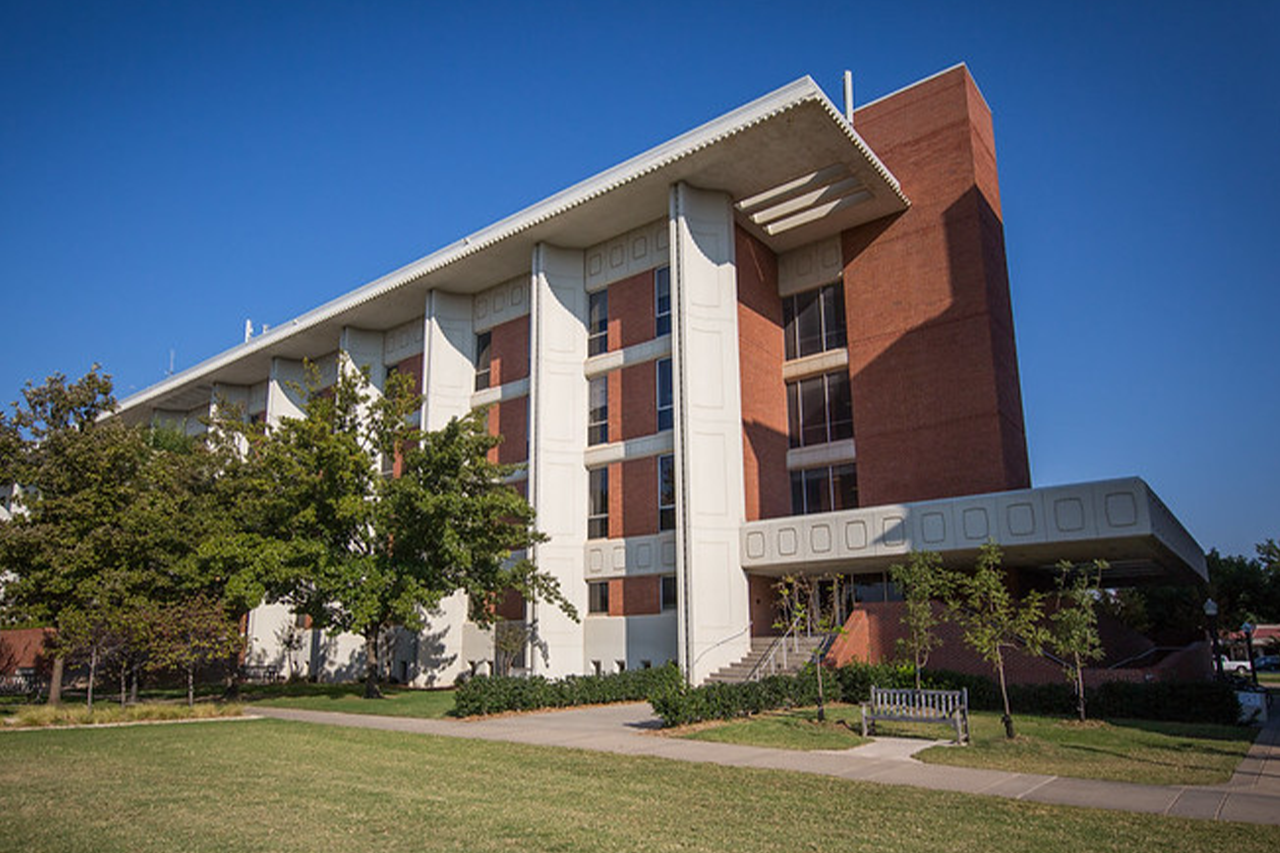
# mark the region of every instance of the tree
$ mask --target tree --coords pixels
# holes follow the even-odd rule
[[[244,528],[208,544],[203,557],[221,553],[234,568],[254,558],[257,586],[269,598],[287,603],[332,633],[352,632],[365,638],[365,696],[378,698],[379,635],[397,625],[416,631],[443,598],[459,590],[468,594],[472,619],[483,625],[492,624],[494,600],[508,588],[557,604],[576,616],[552,577],[538,572],[530,560],[511,558],[543,538],[534,530],[532,508],[505,480],[512,468],[491,463],[486,454],[500,439],[486,433],[483,410],[453,421],[437,432],[424,432],[410,422],[421,401],[405,375],[391,376],[384,395],[373,393],[365,373],[341,368],[333,387],[320,389],[317,371],[311,366],[302,418],[287,419],[270,429],[223,419],[218,431],[240,435],[247,450],[232,472],[243,506],[251,508]],[[388,454],[401,458],[399,477],[387,478],[380,475],[378,462]],[[245,549],[271,541],[265,555],[249,558]]]
[[[912,658],[915,674],[915,686],[918,691],[922,686],[922,671],[927,665],[931,651],[942,643],[934,630],[941,621],[934,608],[935,601],[946,599],[952,574],[943,569],[940,555],[933,552],[912,552],[906,564],[895,564],[890,567],[890,578],[903,592],[905,603],[903,621],[909,632],[908,638],[898,640],[899,646]]]
[[[1050,645],[1064,660],[1063,671],[1076,692],[1079,721],[1086,721],[1086,698],[1083,674],[1086,661],[1102,659],[1104,653],[1098,629],[1098,605],[1102,572],[1109,567],[1104,560],[1095,560],[1090,569],[1077,569],[1071,562],[1063,560],[1058,565],[1059,573],[1057,599],[1057,609],[1050,617]]]
[[[1001,567],[1002,554],[996,543],[988,543],[982,547],[973,573],[957,575],[947,603],[950,614],[963,629],[965,642],[993,667],[998,679],[1003,703],[1003,721],[1007,739],[1014,739],[1015,733],[1008,695],[1005,667],[1007,651],[1020,647],[1037,655],[1045,642],[1045,633],[1039,624],[1043,616],[1043,594],[1033,591],[1018,600],[1010,590],[1006,574]]]
[[[22,510],[0,528],[0,570],[8,574],[4,596],[11,616],[75,631],[86,627],[101,578],[111,574],[114,586],[127,585],[136,545],[121,524],[123,514],[136,498],[147,447],[141,432],[113,419],[101,419],[116,408],[110,380],[96,364],[84,377],[70,384],[62,374],[54,374],[39,388],[28,383],[23,392],[24,404],[14,404],[14,413],[2,428],[4,456],[0,468],[7,480],[23,487]],[[59,703],[65,654],[58,650],[55,654],[49,701]],[[73,613],[72,624],[63,625],[63,612]]]
[[[774,586],[779,591],[780,619],[773,627],[789,632],[798,631],[802,625],[808,632],[817,631],[827,636],[844,630],[838,620],[839,578],[835,576],[815,576],[799,574],[783,576]],[[818,690],[817,721],[825,722],[825,688],[824,684],[822,654],[826,644],[821,644],[814,652],[814,664]],[[829,600],[824,608],[822,597],[823,581],[828,581]]]
[[[151,607],[147,609],[148,622],[147,645],[150,652],[149,668],[154,670],[177,669],[185,675],[188,706],[194,705],[195,673],[198,667],[216,662],[236,653],[244,646],[237,624],[228,617],[221,602],[202,596],[197,596],[175,603]]]

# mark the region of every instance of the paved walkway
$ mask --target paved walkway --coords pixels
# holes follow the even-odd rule
[[[1208,819],[1280,825],[1280,715],[1272,719],[1228,783],[1214,786],[1163,786],[1113,782],[925,764],[909,756],[930,743],[911,739],[877,738],[874,743],[846,751],[798,751],[688,740],[655,735],[658,723],[647,704],[639,703],[516,715],[471,721],[432,720],[258,707],[252,712],[277,719],[394,731],[574,748],[685,761],[797,771],[861,781],[989,795],[1037,802]]]

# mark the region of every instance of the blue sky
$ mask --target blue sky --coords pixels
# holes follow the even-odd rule
[[[245,319],[276,324],[806,73],[839,101],[842,69],[855,70],[858,101],[868,101],[964,60],[993,110],[1033,482],[1042,485],[1135,474],[1146,478],[1205,547],[1251,554],[1253,542],[1280,535],[1280,213],[1280,5],[1272,2],[991,4],[717,3],[73,3],[0,1],[0,291],[6,356],[0,363],[0,400],[16,399],[23,382],[60,371],[76,377],[97,360],[114,374],[121,397],[164,377],[171,353],[179,370],[240,341]]]

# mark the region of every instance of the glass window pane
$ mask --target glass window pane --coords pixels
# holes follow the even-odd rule
[[[791,296],[783,298],[783,318],[785,359],[789,360],[797,357],[795,296]]]
[[[811,291],[796,295],[795,301],[798,356],[802,357],[822,351],[824,344],[821,317],[821,309],[818,291]]]
[[[799,383],[791,383],[786,386],[787,396],[789,446],[793,448],[801,446],[801,427],[799,397]]]
[[[856,465],[852,463],[832,467],[832,476],[833,508],[838,510],[858,508],[858,501],[856,470]]]
[[[476,367],[475,390],[488,389],[490,382],[491,350],[491,332],[486,332],[476,335],[476,356],[475,361]]]
[[[793,515],[801,515],[805,513],[805,500],[803,476],[803,472],[799,471],[792,471],[790,474],[791,486],[791,502]]]
[[[670,278],[668,267],[660,267],[655,272],[655,336],[661,336],[670,333],[671,327]]]
[[[827,375],[830,434],[830,441],[854,437],[848,376],[842,372]]]
[[[806,509],[807,514],[826,512],[832,510],[830,492],[829,469],[825,468],[804,471],[804,486]]]
[[[675,609],[677,605],[677,586],[675,576],[663,576],[661,579],[661,593],[662,609],[665,610]]]
[[[823,377],[816,377],[800,382],[801,438],[802,447],[828,442],[827,429],[825,383]]]
[[[658,431],[673,429],[673,397],[672,362],[670,358],[665,358],[657,361],[657,411]]]
[[[883,573],[874,573],[854,575],[854,583],[855,597],[858,603],[879,603],[885,601],[886,595],[886,586]]]
[[[588,355],[595,355],[607,351],[608,303],[608,294],[606,289],[589,295],[588,340]]]
[[[822,289],[823,322],[825,337],[825,350],[840,348],[846,345],[846,320],[844,312],[843,284],[838,282]]]
[[[608,395],[607,378],[602,376],[591,379],[589,387],[589,431],[588,442],[592,445],[608,442]]]
[[[674,458],[671,454],[658,457],[658,495],[659,517],[659,530],[671,530],[675,528],[675,515],[676,493],[674,463]]]

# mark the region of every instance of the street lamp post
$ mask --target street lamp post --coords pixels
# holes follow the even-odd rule
[[[1208,621],[1208,625],[1211,638],[1214,667],[1219,681],[1224,680],[1224,675],[1220,651],[1217,624],[1219,609],[1215,601],[1210,598],[1205,601],[1203,609]]]

